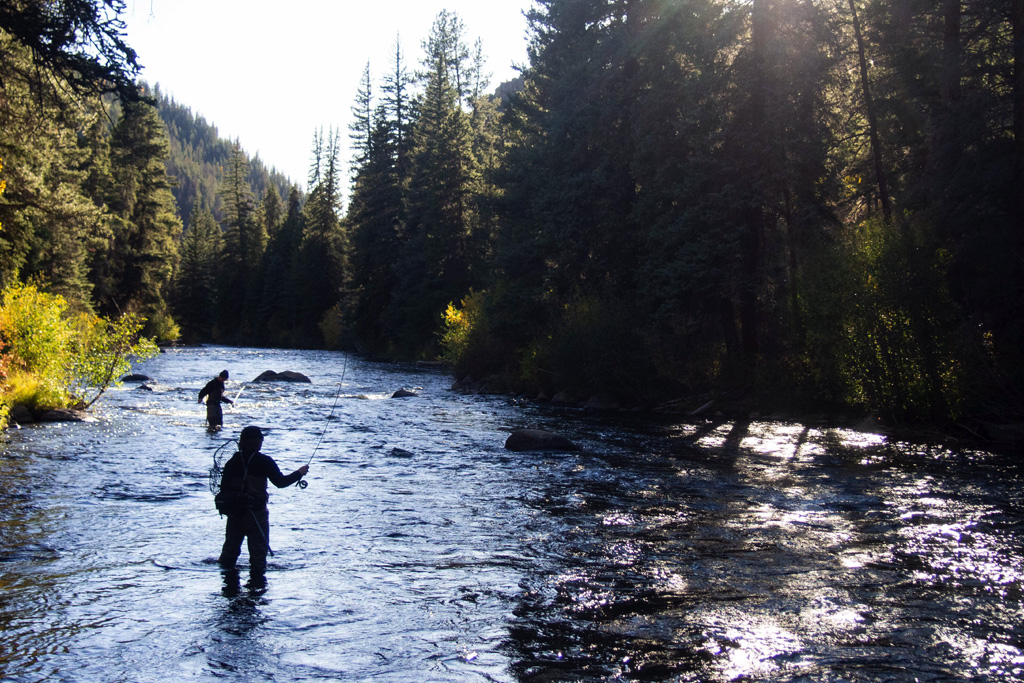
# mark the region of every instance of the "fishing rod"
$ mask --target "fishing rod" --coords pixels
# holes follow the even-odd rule
[[[233,411],[235,406],[235,400],[236,402],[244,390],[248,385],[248,383],[243,383],[242,387],[239,390],[235,395],[233,399],[231,399],[231,407],[229,410]]]
[[[344,362],[342,377],[338,384],[338,388],[332,408],[317,443],[306,464],[308,467],[320,446],[326,433],[340,397],[347,368],[347,355]],[[301,477],[295,484],[301,489],[305,489],[309,484]]]

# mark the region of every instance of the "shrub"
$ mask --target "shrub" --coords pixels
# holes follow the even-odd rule
[[[88,407],[122,374],[130,369],[132,361],[156,355],[157,351],[154,341],[139,336],[145,320],[131,314],[110,320],[86,313],[69,316],[67,303],[61,296],[41,291],[33,284],[13,284],[0,293],[0,368],[3,372],[2,403],[5,410],[16,403],[38,410],[69,406]]]
[[[868,220],[851,233],[836,259],[820,271],[821,280],[812,288],[808,298],[811,313],[807,348],[820,375],[822,385],[843,389],[842,401],[903,420],[940,419],[958,416],[962,405],[963,363],[957,343],[957,308],[946,286],[946,253],[909,228],[902,234],[892,226]]]

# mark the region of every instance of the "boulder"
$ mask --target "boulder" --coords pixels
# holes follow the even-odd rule
[[[143,374],[129,374],[124,376],[119,380],[122,382],[133,383],[137,383],[146,382],[151,380],[151,378]]]
[[[529,429],[520,429],[512,432],[506,441],[505,448],[514,451],[548,450],[561,451],[578,451],[580,447],[565,437],[556,433],[543,430]]]
[[[578,398],[569,392],[565,391],[560,391],[550,398],[550,402],[559,405],[573,405],[579,403]]]
[[[420,395],[417,393],[403,388],[398,390],[393,393],[392,398],[416,397]]]
[[[387,454],[391,457],[402,458],[410,458],[414,457],[414,453],[404,449],[395,447]]]
[[[85,422],[91,420],[84,411],[69,409],[54,409],[42,413],[39,417],[39,422]]]
[[[584,408],[593,410],[612,411],[616,411],[621,410],[621,404],[612,396],[608,394],[595,394],[584,404]]]
[[[270,382],[274,381],[283,382],[311,383],[311,380],[303,374],[291,371],[284,371],[279,373],[274,371],[269,370],[260,374],[253,382]]]
[[[27,407],[21,404],[16,404],[11,407],[9,414],[9,421],[20,424],[28,424],[36,421],[32,411]]]

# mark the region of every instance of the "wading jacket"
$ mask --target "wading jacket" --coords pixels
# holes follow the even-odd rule
[[[215,378],[209,381],[200,392],[198,398],[201,402],[205,395],[209,397],[207,402],[208,404],[225,403],[231,402],[223,396],[225,386],[223,382]]]
[[[245,510],[265,510],[268,501],[267,484],[268,480],[279,488],[284,488],[298,481],[302,475],[297,471],[285,476],[272,458],[259,452],[252,454],[251,458],[244,458],[240,452],[236,452],[224,467],[221,483],[221,491],[229,494],[240,494],[244,499],[243,506]]]

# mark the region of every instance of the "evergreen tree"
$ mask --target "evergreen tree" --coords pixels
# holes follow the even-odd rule
[[[222,254],[223,241],[220,229],[211,213],[196,206],[189,221],[189,227],[184,233],[179,246],[180,260],[176,275],[175,300],[176,317],[182,326],[186,338],[192,340],[210,340],[212,336],[217,315],[218,277]]]
[[[370,66],[367,61],[357,92],[356,101],[351,108],[353,119],[350,125],[350,147],[352,151],[351,167],[353,171],[366,162],[370,152],[370,146],[374,128],[373,109],[374,110]]]
[[[133,101],[139,98],[134,80],[140,69],[135,51],[125,42],[125,25],[120,16],[127,6],[123,0],[80,0],[76,2],[50,3],[43,0],[24,0],[16,2],[7,2],[0,6],[0,29],[26,48],[31,58],[31,68],[23,70],[35,87],[44,87],[46,74],[50,74],[65,87],[77,94],[93,95],[114,92],[122,101]]]
[[[341,200],[340,169],[340,133],[330,130],[325,140],[321,132],[315,141],[312,179],[318,180],[310,192],[303,210],[305,227],[300,248],[300,263],[302,287],[302,305],[300,309],[300,332],[305,344],[318,344],[322,342],[319,327],[325,314],[342,300],[345,292],[347,271],[347,239],[340,217]]]
[[[424,91],[417,108],[408,209],[399,268],[401,283],[397,290],[396,306],[390,311],[392,325],[401,326],[407,354],[429,354],[432,350],[437,322],[448,303],[465,295],[474,284],[471,265],[478,256],[472,250],[475,242],[472,238],[479,225],[474,193],[480,177],[472,149],[473,137],[469,117],[461,106],[466,86],[468,51],[463,43],[461,21],[451,13],[443,12],[438,15],[424,47],[426,51],[421,78]]]
[[[401,210],[403,199],[403,185],[398,169],[397,148],[398,140],[383,108],[377,112],[373,135],[368,146],[369,152],[356,174],[346,219],[351,235],[352,254],[351,263],[353,285],[352,318],[353,331],[362,348],[372,355],[385,355],[393,350],[394,341],[393,332],[384,321],[390,308],[397,283],[396,260],[402,232]]]
[[[383,107],[381,117],[389,122],[393,139],[396,170],[400,179],[407,180],[409,175],[412,144],[412,123],[415,118],[415,107],[412,94],[415,80],[408,72],[401,49],[400,41],[396,38],[395,47],[390,71],[386,75],[382,85],[382,99]]]
[[[100,200],[95,202],[89,182],[91,157],[102,163],[107,151],[106,133],[95,123],[103,118],[101,104],[94,99],[75,104],[66,90],[71,86],[57,79],[36,83],[29,51],[0,31],[0,79],[3,102],[0,106],[0,157],[3,161],[6,190],[0,209],[0,285],[5,286],[32,278],[47,279],[52,289],[66,298],[77,309],[91,308],[92,285],[87,278],[90,254],[106,239],[110,225]],[[78,130],[90,133],[79,138]]]
[[[260,331],[260,338],[269,344],[279,346],[298,346],[303,342],[299,333],[299,312],[301,301],[301,285],[300,248],[304,231],[304,217],[302,211],[301,192],[293,186],[290,192],[284,219],[279,228],[271,234],[263,263],[263,283],[261,301],[262,319],[265,323]]]
[[[264,195],[260,205],[261,213],[263,220],[264,230],[268,237],[274,235],[279,230],[284,217],[285,208],[282,202],[280,194],[276,186],[271,184]]]
[[[266,224],[258,214],[256,203],[251,193],[248,177],[248,163],[240,147],[236,142],[225,182],[221,188],[227,225],[224,233],[225,243],[222,271],[221,321],[222,327],[219,332],[226,339],[240,341],[252,335],[254,331],[258,298],[259,268],[267,242]]]
[[[168,154],[168,143],[164,127],[154,106],[144,102],[135,102],[126,105],[111,135],[112,188],[107,204],[114,217],[112,240],[94,265],[98,275],[97,296],[101,309],[109,314],[124,312],[138,312],[152,321],[167,316],[166,294],[177,258],[177,239],[181,232],[181,222],[177,215],[165,164]]]

